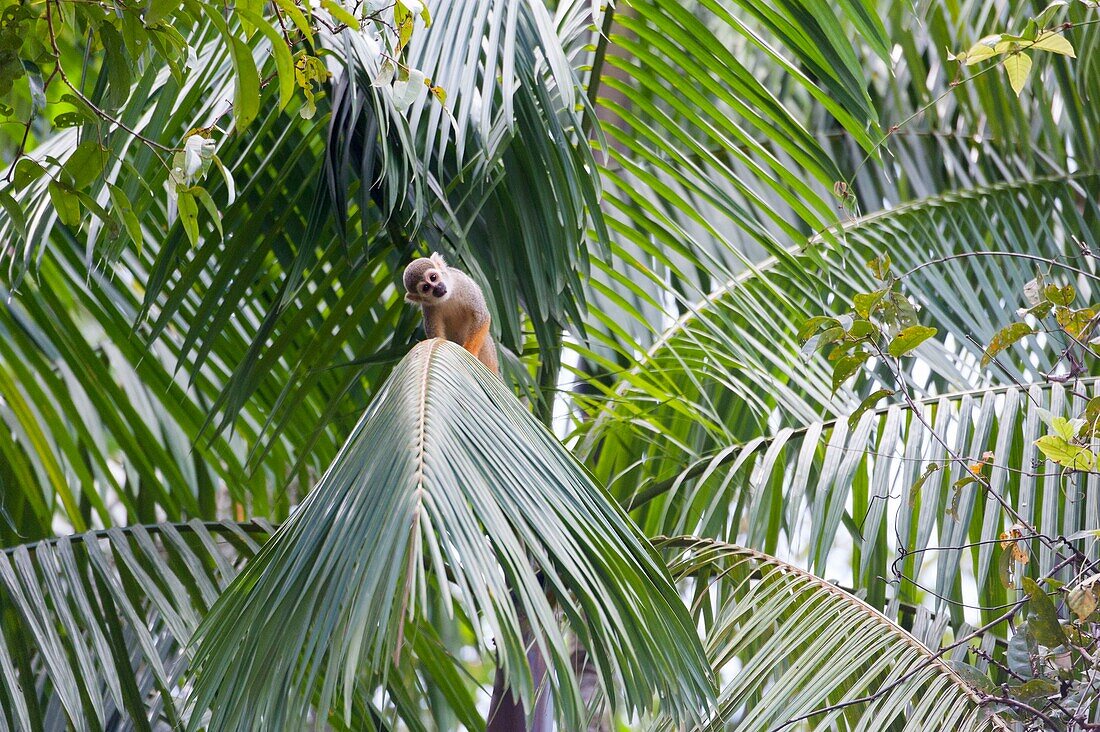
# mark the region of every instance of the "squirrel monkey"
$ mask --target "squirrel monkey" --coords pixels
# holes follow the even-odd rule
[[[422,306],[425,333],[428,338],[440,337],[460,344],[494,373],[499,373],[495,344],[489,334],[490,317],[481,288],[468,275],[448,265],[440,254],[434,253],[428,258],[417,258],[406,267],[403,277],[407,301]]]

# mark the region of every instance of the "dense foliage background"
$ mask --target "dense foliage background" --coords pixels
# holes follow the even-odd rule
[[[790,723],[846,729],[1084,728],[1097,721],[1096,585],[1100,512],[1095,371],[1100,73],[1094,3],[831,0],[637,0],[609,3],[530,0],[269,2],[6,0],[0,20],[0,544],[0,729],[298,728],[310,720],[345,729],[482,729],[514,691],[531,728],[690,725],[770,730]],[[415,351],[420,316],[402,300],[398,274],[411,257],[438,249],[484,285],[501,351],[505,389],[454,350]],[[515,394],[570,447],[572,458],[518,405]]]

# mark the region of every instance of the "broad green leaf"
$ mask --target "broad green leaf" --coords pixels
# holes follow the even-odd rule
[[[1066,639],[1061,627],[1055,607],[1049,596],[1042,590],[1034,580],[1029,577],[1024,577],[1022,581],[1022,587],[1029,597],[1029,608],[1030,612],[1029,627],[1035,638],[1039,643],[1050,648],[1056,647],[1065,643]]]
[[[73,186],[78,189],[85,188],[101,175],[108,158],[108,151],[96,140],[87,140],[77,146],[65,164],[64,169],[73,182]]]
[[[1025,679],[1030,679],[1034,677],[1035,673],[1033,658],[1038,655],[1038,644],[1032,629],[1032,621],[1025,621],[1018,625],[1015,632],[1009,640],[1006,655],[1007,664],[1014,674]]]
[[[314,41],[312,25],[307,18],[301,6],[293,0],[275,0],[280,9],[290,18],[295,28],[305,36],[312,44]]]
[[[46,169],[39,163],[31,158],[23,157],[16,164],[12,181],[12,187],[17,191],[24,189],[31,183],[41,178],[46,173]]]
[[[1003,62],[1005,70],[1012,88],[1018,96],[1020,95],[1027,80],[1032,67],[1033,62],[1029,55],[1021,51],[1008,54]]]
[[[117,214],[130,237],[136,246],[140,254],[144,239],[140,224],[132,208],[131,202],[122,190],[113,184],[108,184],[110,199],[113,212]]]
[[[238,12],[258,29],[269,41],[276,64],[279,93],[279,108],[285,108],[292,98],[296,82],[295,77],[294,63],[287,43],[283,36],[262,15],[243,8],[238,8]]]
[[[146,25],[151,26],[155,25],[161,21],[167,19],[173,11],[180,9],[180,3],[169,0],[149,0],[143,18]]]
[[[1056,680],[1045,678],[1035,678],[1022,683],[1008,684],[1008,690],[1012,697],[1027,703],[1034,703],[1058,693],[1061,687]]]
[[[850,428],[854,428],[860,417],[882,399],[895,393],[892,389],[879,389],[869,395],[863,400],[848,418],[848,424]]]
[[[891,356],[900,357],[908,354],[926,340],[936,335],[938,330],[933,327],[915,325],[904,329],[895,336],[889,345],[888,351]]]
[[[832,391],[835,392],[845,381],[859,370],[868,359],[867,355],[859,352],[858,354],[845,356],[838,360],[834,366],[832,374]]]
[[[991,679],[977,668],[970,664],[960,661],[948,661],[948,666],[964,680],[974,688],[985,693],[994,693],[997,688]]]
[[[106,107],[112,111],[123,106],[131,94],[132,86],[131,59],[126,52],[126,48],[123,38],[116,28],[109,22],[104,22],[98,25],[99,32],[105,53],[103,63],[109,81],[108,92],[104,99]]]
[[[335,0],[321,0],[321,5],[332,14],[335,19],[354,30],[359,30],[359,22],[356,17],[347,11],[340,3]]]
[[[233,104],[234,130],[239,131],[246,129],[256,117],[259,108],[260,80],[253,56],[248,44],[231,32],[220,12],[212,6],[205,6],[208,17],[221,34],[230,50],[235,73],[235,82]]]
[[[224,236],[222,225],[222,215],[209,193],[202,186],[193,186],[188,189],[189,193],[194,196],[195,200],[203,205],[217,229],[219,236]]]
[[[1036,25],[1041,28],[1046,26],[1054,17],[1058,12],[1066,8],[1068,4],[1066,0],[1052,0],[1035,18]]]
[[[27,239],[27,224],[25,215],[18,203],[7,190],[0,189],[0,204],[7,213],[21,238]]]
[[[71,228],[79,227],[81,219],[81,212],[80,199],[68,185],[57,181],[51,181],[48,186],[49,195],[60,221],[67,226]]]
[[[192,246],[197,246],[199,242],[198,215],[198,204],[195,197],[189,189],[180,189],[177,196],[177,203],[180,222]]]
[[[836,324],[836,319],[826,316],[815,316],[806,320],[800,328],[797,336],[799,341],[804,344],[813,334],[817,332],[822,325],[829,323]]]

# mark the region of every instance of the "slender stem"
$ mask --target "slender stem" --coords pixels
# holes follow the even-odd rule
[[[56,545],[64,541],[78,542],[87,537],[102,539],[108,538],[111,530],[117,528],[124,533],[131,533],[136,529],[143,529],[150,534],[163,533],[169,526],[179,532],[196,532],[200,526],[208,531],[218,531],[227,529],[227,523],[219,521],[198,521],[194,522],[175,522],[131,525],[94,530],[88,532],[58,536],[40,540],[33,543],[7,547],[0,549],[5,554],[11,555],[23,546],[32,554],[41,547]],[[270,534],[277,528],[252,521],[232,522],[239,530],[247,533]]]
[[[769,732],[778,732],[792,725],[832,711],[870,702],[880,698],[935,663],[942,663],[941,658],[949,651],[975,638],[1000,623],[1011,619],[1027,601],[1027,598],[1021,600],[1011,609],[1001,616],[950,644],[942,647],[927,658],[910,672],[901,676],[870,694],[821,708],[791,719],[774,728]],[[1043,579],[1050,578],[1075,558],[1069,557],[1064,559],[1052,568]]]
[[[96,114],[108,122],[117,126],[148,145],[166,152],[174,152],[174,148],[164,145],[141,134],[98,106],[70,81],[62,65],[62,55],[57,44],[51,9],[52,4],[61,0],[46,0],[46,16],[49,39],[56,65],[56,71],[68,88]]]
[[[589,83],[586,95],[590,106],[595,109],[602,75],[602,71],[610,41],[611,30],[614,22],[615,2],[609,2],[606,6],[602,20],[599,38],[595,50],[589,78]],[[625,0],[617,0],[621,3]]]
[[[1016,252],[1002,251],[976,251],[958,253],[929,260],[918,265],[898,276],[899,280],[904,279],[925,268],[945,263],[952,260],[976,257],[1003,257],[1027,260],[1058,267],[1092,280],[1100,282],[1100,276],[1082,269],[1066,264],[1055,259],[1034,255]]]

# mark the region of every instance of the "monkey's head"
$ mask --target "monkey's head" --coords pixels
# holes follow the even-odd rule
[[[419,258],[410,263],[404,271],[403,280],[406,291],[405,299],[412,303],[429,306],[444,302],[451,295],[451,283],[447,265],[442,256],[434,252],[429,258]]]

